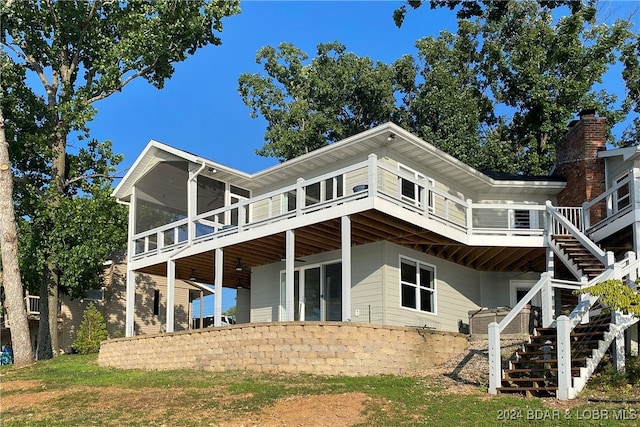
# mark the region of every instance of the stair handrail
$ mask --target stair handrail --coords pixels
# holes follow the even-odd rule
[[[614,279],[621,279],[625,277],[629,277],[633,280],[638,277],[638,271],[640,268],[640,261],[636,256],[635,252],[627,252],[626,257],[620,261],[612,264],[607,267],[604,272],[587,282],[588,283],[580,288],[584,289],[607,280]],[[599,298],[588,294],[583,294],[584,297],[572,311],[568,316],[571,321],[571,331],[577,326],[589,312],[592,306],[596,303]]]
[[[551,326],[556,328],[557,335],[558,369],[558,388],[556,397],[562,400],[572,399],[583,388],[585,384],[575,386],[571,379],[571,345],[569,337],[577,325],[584,321],[588,321],[588,315],[593,305],[598,301],[599,297],[588,294],[581,294],[581,300],[568,316],[561,316],[553,322]],[[640,267],[640,262],[634,252],[627,252],[626,257],[618,262],[609,262],[604,272],[587,282],[581,289],[586,289],[598,283],[611,279],[620,279],[627,277],[632,281],[637,278]],[[594,361],[592,367],[599,363],[602,355]],[[588,378],[592,374],[593,368],[586,374]]]
[[[551,273],[547,272],[543,272],[539,280],[511,310],[502,320],[500,323],[493,322],[488,325],[488,341],[489,363],[489,393],[493,394],[497,394],[497,389],[502,379],[502,366],[500,350],[500,334],[506,327],[521,311],[533,298],[539,292],[547,285],[547,289],[551,287]]]
[[[550,234],[555,228],[551,222],[557,222],[573,236],[603,264],[607,265],[607,253],[599,247],[563,215],[559,211],[556,207],[554,207],[550,201],[546,201],[546,210],[549,217],[548,229]]]

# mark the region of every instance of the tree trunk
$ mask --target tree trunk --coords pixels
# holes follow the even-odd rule
[[[5,290],[5,307],[7,311],[5,319],[9,319],[15,366],[22,366],[30,364],[34,361],[30,337],[29,327],[19,266],[18,245],[18,235],[13,202],[13,176],[10,164],[8,146],[5,133],[3,112],[0,106],[0,228],[1,236],[0,240],[2,267],[2,284]]]
[[[49,303],[50,299],[49,294],[48,279],[44,278],[40,286],[40,304],[39,308],[40,312],[40,317],[38,333],[37,350],[37,360],[45,360],[53,358],[53,350],[50,329],[49,315],[50,307]]]
[[[48,263],[46,281],[41,285],[40,300],[40,323],[39,327],[38,360],[49,359],[58,354],[59,347],[58,338],[58,306],[60,275],[58,266],[51,258],[56,259],[49,254],[50,262]],[[51,187],[53,191],[47,203],[51,208],[51,221],[55,223],[57,210],[64,195],[66,163],[66,127],[63,121],[59,121],[52,145],[53,159],[51,171]]]

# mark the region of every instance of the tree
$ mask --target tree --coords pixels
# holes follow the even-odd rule
[[[594,7],[579,2],[526,0],[470,2],[433,1],[432,7],[458,7],[458,28],[455,34],[444,31],[437,38],[427,37],[417,41],[418,57],[405,56],[388,65],[358,57],[337,42],[318,46],[318,56],[312,59],[291,45],[280,45],[280,52],[270,46],[258,52],[258,62],[264,65],[266,75],[241,75],[239,89],[244,102],[252,109],[252,115],[262,114],[268,122],[265,147],[258,153],[283,159],[294,157],[389,120],[394,121],[446,152],[478,169],[526,175],[548,175],[555,159],[555,144],[566,132],[566,125],[582,108],[596,108],[600,116],[606,117],[610,128],[624,117],[630,107],[617,106],[617,96],[604,90],[597,91],[596,86],[613,63],[624,60],[629,82],[637,81],[637,52],[629,43],[632,34],[629,21],[619,21],[609,26],[596,24]],[[551,11],[561,6],[569,6],[567,17],[555,18]],[[409,2],[409,6],[419,6],[424,2]]]
[[[81,279],[79,275],[69,282],[64,281],[62,246],[52,231],[64,228],[64,221],[75,208],[69,200],[79,201],[84,197],[94,198],[104,195],[104,180],[112,178],[113,167],[119,160],[111,151],[108,143],[87,142],[87,150],[74,154],[68,151],[68,138],[76,135],[82,142],[88,139],[87,124],[97,112],[93,104],[121,90],[132,81],[141,77],[160,89],[173,72],[173,64],[184,60],[198,49],[209,44],[218,45],[222,42],[216,33],[222,31],[222,18],[239,12],[238,1],[206,1],[152,0],[124,2],[102,1],[78,2],[53,0],[42,2],[4,0],[1,18],[1,41],[11,54],[10,60],[32,72],[41,85],[44,95],[36,100],[44,113],[33,148],[37,155],[34,159],[35,165],[20,155],[22,146],[29,136],[20,132],[10,144],[16,147],[16,161],[25,161],[24,177],[29,178],[26,192],[18,194],[18,201],[26,203],[21,208],[28,219],[31,232],[44,240],[38,260],[43,263],[44,278],[40,277],[41,315],[38,358],[50,358],[57,347],[57,311],[58,293],[65,282],[71,290]],[[77,258],[87,258],[86,252],[77,254]],[[14,234],[10,247],[18,242]],[[19,283],[6,283],[16,288]],[[3,258],[3,266],[10,262]]]
[[[258,50],[256,62],[264,65],[266,76],[258,74],[242,74],[239,79],[239,91],[244,102],[251,110],[252,117],[262,114],[268,122],[265,138],[266,143],[257,153],[264,156],[272,156],[284,160],[293,158],[384,122],[399,118],[395,95],[401,92],[397,72],[402,71],[411,71],[406,68],[396,69],[346,51],[346,47],[338,42],[317,45],[317,58],[307,62],[308,55],[291,44],[282,42],[277,49],[269,46]]]
[[[108,338],[107,326],[103,316],[93,303],[89,303],[83,312],[83,317],[77,335],[76,339],[71,347],[81,354],[90,354],[99,352],[101,342]]]
[[[574,292],[577,294],[588,294],[599,297],[602,304],[605,305],[605,312],[615,311],[619,311],[625,314],[630,314],[640,318],[640,293],[636,290],[632,289],[626,285],[619,279],[611,279]]]
[[[16,95],[16,91],[8,92],[3,85],[0,89],[0,249],[1,253],[0,272],[0,282],[5,298],[3,302],[3,308],[10,323],[14,352],[14,363],[18,366],[28,365],[33,362],[33,356],[23,291],[21,283],[18,253],[17,235],[14,207],[12,200],[13,184],[13,174],[9,154],[9,144],[5,127],[5,118],[3,112],[5,102]],[[6,56],[0,52],[0,72],[4,81],[14,80],[22,89],[19,69],[8,62]],[[18,104],[22,98],[18,97],[13,100]]]
[[[500,166],[506,172],[534,175],[548,173],[555,159],[554,145],[566,131],[566,124],[576,112],[584,108],[596,108],[600,115],[606,117],[610,128],[624,117],[629,110],[628,106],[616,107],[617,96],[604,90],[596,91],[595,87],[612,64],[621,60],[627,63],[628,83],[634,81],[635,49],[629,44],[632,36],[630,21],[621,20],[610,26],[596,24],[596,12],[593,2],[585,3],[578,1],[497,1],[487,0],[482,2],[434,0],[430,2],[431,8],[444,7],[457,10],[458,22],[458,37],[463,36],[475,41],[475,45],[468,43],[477,56],[471,56],[477,74],[477,91],[488,93],[493,103],[493,112],[484,116],[490,120],[480,124],[477,131],[482,147],[475,151],[485,156],[477,164],[482,168]],[[427,2],[410,0],[393,14],[396,24],[401,25],[409,8],[418,8]],[[487,147],[496,148],[508,157],[501,159],[487,155]],[[556,20],[552,12],[558,7],[567,7],[569,14]],[[462,73],[467,72],[469,65],[460,64],[456,66]],[[442,100],[441,105],[446,109],[449,102]],[[455,45],[451,45],[451,53],[456,52]],[[451,69],[451,74],[456,76],[456,69]]]

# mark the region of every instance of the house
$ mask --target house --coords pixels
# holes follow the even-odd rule
[[[604,120],[585,110],[557,146],[558,160],[553,175],[545,177],[510,176],[482,173],[390,122],[252,175],[156,141],[150,142],[112,193],[118,200],[129,205],[129,244],[127,266],[125,336],[136,336],[134,296],[141,286],[135,278],[139,273],[167,278],[165,332],[178,331],[177,283],[195,276],[221,296],[223,286],[237,289],[237,323],[334,321],[420,327],[436,331],[467,332],[475,314],[486,308],[511,307],[481,332],[489,333],[492,371],[491,392],[507,392],[511,384],[554,392],[572,398],[580,387],[574,371],[561,363],[552,371],[559,379],[553,384],[537,384],[503,376],[498,347],[500,336],[525,309],[539,308],[541,326],[570,332],[586,319],[596,301],[574,295],[571,291],[607,278],[636,279],[640,216],[639,168],[640,150],[633,148],[606,150]],[[618,318],[602,340],[598,361],[612,342],[637,341],[636,319]],[[221,326],[221,300],[215,299],[214,325]],[[569,344],[558,337],[557,351],[566,351]]]
[[[102,314],[106,322],[108,332],[110,337],[124,336],[125,326],[126,260],[124,253],[114,253],[111,259],[104,263],[103,268],[104,283],[100,289],[89,290],[84,298],[73,299],[61,294],[58,315],[58,341],[60,353],[70,353],[82,320],[83,312],[92,302]],[[136,283],[134,329],[137,334],[155,334],[164,332],[166,323],[166,277],[140,273],[135,276]],[[175,284],[175,330],[186,330],[199,327],[204,324],[202,305],[203,296],[212,294],[211,286],[191,280],[178,280]],[[27,294],[25,298],[32,346],[36,351],[40,315],[39,306],[40,296]],[[3,318],[1,324],[2,346],[10,340],[10,321]],[[194,310],[194,300],[200,300],[199,310]]]

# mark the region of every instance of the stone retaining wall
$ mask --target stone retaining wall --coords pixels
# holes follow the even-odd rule
[[[242,370],[357,376],[383,374],[411,375],[444,362],[466,350],[468,341],[465,335],[412,328],[350,323],[322,322],[281,322],[237,325],[219,328],[211,328],[156,335],[149,335],[127,338],[111,339],[102,343],[98,360],[99,365],[127,369],[163,370],[192,369],[211,371]]]

